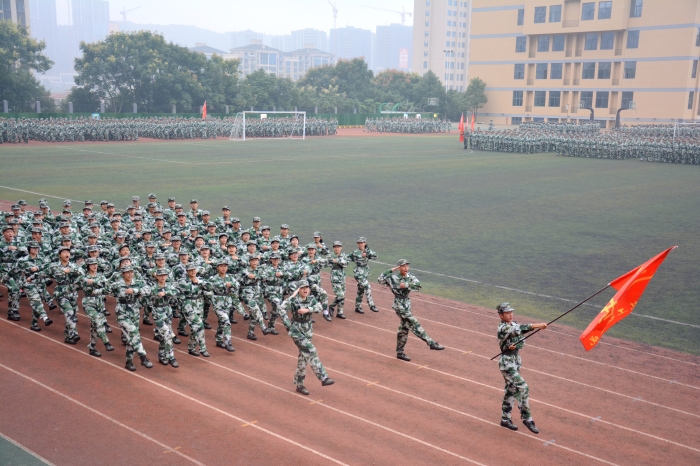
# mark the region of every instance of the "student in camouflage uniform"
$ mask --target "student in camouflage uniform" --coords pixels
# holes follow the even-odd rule
[[[285,273],[280,265],[281,257],[278,252],[272,252],[269,256],[269,264],[263,267],[262,273],[263,281],[263,296],[271,303],[271,308],[270,317],[268,323],[268,332],[276,336],[279,332],[275,328],[276,319],[282,314],[281,306],[284,299],[285,287]]]
[[[184,319],[190,327],[190,332],[188,346],[188,353],[196,357],[201,356],[210,357],[206,347],[204,328],[203,321],[203,308],[204,294],[208,287],[205,281],[197,277],[198,266],[190,262],[186,267],[187,276],[180,280],[178,284],[178,288],[182,301],[182,311]]]
[[[318,357],[317,351],[311,341],[313,335],[312,314],[320,312],[322,308],[320,303],[310,294],[309,283],[302,279],[293,294],[282,303],[282,319],[285,326],[299,351],[298,364],[294,380],[296,391],[304,395],[310,395],[304,384],[307,364],[311,366],[318,379],[322,382],[322,386],[327,386],[335,383],[329,376]],[[291,311],[292,316],[291,321],[286,312]]]
[[[397,266],[381,274],[378,278],[378,283],[388,285],[394,295],[394,302],[392,307],[400,319],[400,323],[397,335],[397,347],[396,345],[397,358],[406,361],[410,361],[410,358],[405,354],[404,349],[407,342],[408,334],[409,330],[413,332],[416,336],[427,343],[431,350],[444,350],[444,347],[429,337],[416,318],[412,315],[409,294],[412,291],[417,291],[421,289],[421,285],[417,278],[409,272],[409,262],[401,258],[397,263]],[[398,275],[393,275],[396,270],[400,271]]]
[[[41,291],[45,289],[45,269],[47,265],[45,260],[39,256],[40,245],[34,241],[27,243],[28,253],[30,254],[18,260],[16,268],[19,273],[20,285],[27,297],[32,308],[32,319],[30,329],[34,331],[40,331],[41,329],[38,325],[39,319],[43,320],[45,325],[48,326],[53,322],[47,315],[43,305]]]
[[[13,241],[14,237],[14,228],[10,225],[3,226],[3,237],[0,241],[0,284],[3,284],[8,290],[8,319],[14,321],[20,321],[19,309],[20,293],[20,285],[15,281],[14,262],[16,260],[17,246]]]
[[[346,286],[346,278],[345,269],[349,262],[347,256],[342,251],[342,242],[336,240],[333,244],[333,253],[328,257],[328,261],[331,268],[330,278],[332,287],[335,294],[335,298],[329,306],[329,313],[332,318],[337,307],[337,317],[341,319],[346,319],[344,313],[344,309]]]
[[[132,361],[134,353],[138,354],[141,360],[141,365],[149,369],[154,366],[148,358],[142,344],[139,329],[140,314],[139,307],[140,298],[150,294],[151,290],[143,281],[138,280],[134,280],[134,269],[129,265],[121,268],[122,278],[116,279],[111,288],[111,294],[116,297],[117,303],[115,310],[117,319],[126,342],[126,362],[125,366],[127,370],[133,371],[137,370]]]
[[[69,247],[62,246],[58,248],[59,261],[50,265],[47,274],[56,282],[56,286],[54,290],[54,297],[65,319],[64,342],[75,345],[80,339],[76,327],[78,306],[77,283],[79,278],[83,273],[81,268],[75,263],[70,261],[71,256]]]
[[[106,320],[104,313],[105,308],[103,296],[105,295],[106,277],[102,274],[98,272],[98,262],[96,258],[92,257],[85,260],[87,267],[87,272],[81,275],[78,280],[78,287],[83,290],[84,294],[82,301],[83,310],[90,320],[90,342],[88,346],[89,354],[96,357],[101,357],[101,353],[96,350],[97,339],[99,338],[104,344],[106,351],[113,351],[114,347],[110,343],[105,330]]]
[[[357,282],[357,293],[355,301],[355,312],[364,313],[361,305],[364,296],[366,293],[368,305],[373,312],[379,312],[374,303],[371,292],[371,287],[368,278],[370,271],[368,264],[370,260],[376,259],[379,255],[367,247],[366,238],[361,237],[357,239],[358,249],[348,256],[348,260],[354,262],[356,265],[354,272],[354,277]]]
[[[511,419],[511,413],[514,402],[518,402],[524,424],[529,430],[536,434],[540,433],[532,419],[529,407],[529,387],[519,373],[521,362],[519,351],[525,344],[521,336],[535,329],[547,329],[547,323],[531,324],[517,324],[513,319],[513,308],[507,303],[502,303],[496,307],[501,321],[499,325],[497,336],[502,354],[499,359],[499,368],[505,380],[504,398],[503,396],[501,426],[514,430],[518,429]]]
[[[327,260],[317,256],[317,247],[315,243],[310,243],[307,247],[307,256],[302,259],[302,263],[305,265],[307,273],[306,275],[312,294],[322,305],[324,319],[329,322],[333,321],[328,309],[328,294],[321,286],[321,269],[329,264]]]
[[[153,306],[153,316],[155,321],[155,325],[159,339],[159,345],[158,358],[160,363],[164,365],[169,365],[175,368],[180,367],[174,355],[173,346],[173,341],[176,338],[172,329],[172,309],[170,303],[178,295],[178,290],[172,285],[167,282],[169,273],[168,269],[160,268],[155,271],[156,282],[151,288],[150,300]]]
[[[216,346],[225,349],[230,352],[236,351],[231,343],[231,327],[230,316],[233,306],[233,295],[237,295],[239,290],[239,285],[236,279],[232,275],[227,275],[228,265],[227,261],[219,261],[214,264],[216,268],[216,274],[211,277],[208,281],[212,293],[211,303],[215,313],[218,318],[218,323],[216,333]]]
[[[259,303],[263,299],[260,284],[262,280],[262,271],[258,268],[259,256],[255,255],[249,257],[249,265],[241,272],[239,280],[241,286],[240,293],[240,300],[248,307],[250,315],[250,320],[247,338],[253,340],[258,340],[254,333],[256,324],[261,327],[263,335],[270,333],[267,329]]]

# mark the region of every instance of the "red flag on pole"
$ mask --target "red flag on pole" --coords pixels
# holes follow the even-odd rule
[[[207,111],[206,105],[206,101],[205,101],[202,108],[202,119],[206,119]]]
[[[474,113],[472,113],[471,120],[471,129],[472,133],[474,131],[475,119]]]
[[[673,246],[611,282],[609,286],[618,291],[580,336],[580,340],[587,352],[595,347],[604,333],[632,312],[643,292],[659,266],[670,252],[678,246]]]
[[[458,127],[460,135],[460,142],[463,142],[464,140],[464,114],[462,113],[459,125]]]

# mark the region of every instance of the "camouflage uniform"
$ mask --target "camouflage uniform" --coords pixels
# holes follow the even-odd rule
[[[284,299],[285,285],[285,274],[281,266],[275,267],[271,264],[263,267],[262,271],[263,283],[263,291],[264,297],[271,303],[271,311],[268,326],[270,330],[274,330],[276,321],[282,313],[281,305]],[[280,273],[283,275],[278,277],[276,273]]]
[[[17,262],[16,268],[19,273],[20,283],[21,288],[26,295],[32,308],[32,314],[31,329],[36,330],[39,318],[46,322],[49,320],[42,302],[42,291],[46,292],[46,287],[44,281],[45,277],[44,273],[47,265],[43,258],[39,257],[33,258],[30,256],[25,256]],[[33,267],[37,267],[37,271],[32,271]]]
[[[240,293],[241,300],[248,308],[250,312],[250,318],[248,336],[254,336],[255,325],[257,324],[261,327],[263,334],[267,334],[267,329],[262,312],[260,308],[260,302],[263,298],[261,292],[260,283],[262,279],[262,273],[261,269],[253,269],[250,267],[246,267],[239,276],[239,281],[241,286]],[[254,278],[250,278],[249,275],[254,275]]]
[[[212,293],[211,302],[214,311],[218,318],[218,323],[215,337],[217,346],[226,347],[230,345],[231,341],[231,314],[234,308],[234,295],[239,309],[241,306],[238,298],[239,284],[233,276],[226,275],[222,278],[218,273],[211,277],[208,281]],[[240,308],[239,312],[243,311]]]
[[[117,304],[115,309],[116,317],[126,341],[126,360],[127,364],[131,363],[135,352],[143,359],[147,356],[142,344],[139,329],[140,313],[139,306],[141,298],[150,294],[151,290],[143,281],[134,278],[130,284],[127,284],[123,278],[117,278],[111,288],[111,294],[115,296],[117,300]],[[133,289],[133,293],[127,295],[126,290],[130,288]],[[131,267],[125,267],[122,272],[129,270]]]
[[[173,340],[175,336],[172,327],[172,313],[171,302],[178,296],[178,290],[171,284],[167,283],[162,287],[156,282],[151,288],[150,298],[153,308],[153,315],[155,322],[155,326],[160,339],[158,354],[158,358],[161,363],[166,364],[170,363],[177,367],[171,362],[175,360],[173,348]],[[159,272],[168,274],[166,269],[159,269]],[[163,291],[164,296],[158,296]]]
[[[502,420],[510,420],[514,401],[517,400],[521,413],[521,419],[526,420],[531,419],[531,415],[529,407],[529,387],[519,373],[521,365],[521,359],[518,351],[525,346],[525,341],[520,341],[523,334],[529,332],[534,328],[529,324],[518,324],[514,321],[509,323],[505,322],[501,322],[498,328],[497,336],[502,353],[499,359],[499,368],[505,380],[505,386],[502,407]],[[519,341],[515,350],[510,350],[509,346]]]
[[[370,269],[368,265],[369,261],[378,257],[376,252],[366,247],[364,251],[358,249],[348,256],[348,260],[354,262],[356,265],[354,272],[354,277],[357,282],[357,293],[355,301],[355,310],[358,312],[362,312],[361,306],[364,295],[366,294],[368,304],[371,310],[376,311],[376,307],[372,297],[370,284],[368,280]],[[364,252],[366,256],[362,256]]]
[[[328,259],[331,270],[330,278],[332,287],[335,294],[335,298],[328,308],[332,316],[336,307],[337,309],[337,316],[344,316],[344,310],[346,286],[346,278],[345,269],[349,262],[347,256],[342,251],[339,256],[334,253],[331,254]]]
[[[50,265],[48,271],[48,275],[56,282],[56,286],[54,290],[54,297],[65,318],[65,323],[64,336],[67,343],[70,340],[77,342],[80,338],[76,329],[78,305],[77,283],[79,278],[83,273],[82,269],[74,263],[70,262],[64,266],[60,261]],[[66,273],[65,269],[70,269]]]
[[[90,339],[89,348],[94,350],[98,338],[102,341],[105,346],[109,345],[109,340],[106,333],[106,326],[107,322],[104,314],[105,308],[103,297],[106,293],[105,287],[107,283],[106,277],[98,272],[94,277],[88,272],[79,276],[78,283],[79,288],[83,290],[84,294],[82,301],[83,310],[90,320]],[[87,282],[92,279],[92,284]]]
[[[12,320],[19,320],[20,287],[15,279],[14,262],[16,258],[16,250],[11,250],[10,247],[15,245],[4,240],[4,238],[0,238],[0,283],[7,287],[8,291],[8,317]]]
[[[193,283],[188,275],[178,283],[178,288],[182,301],[182,311],[184,318],[190,326],[190,332],[188,345],[188,349],[191,354],[197,353],[196,349],[198,345],[201,354],[208,355],[206,346],[203,319],[203,307],[204,293],[210,287],[203,279],[199,278],[197,283]],[[193,264],[189,264],[188,269],[195,266]]]

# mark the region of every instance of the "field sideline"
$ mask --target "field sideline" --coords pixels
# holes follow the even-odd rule
[[[700,343],[695,336],[700,322],[696,308],[700,299],[697,266],[700,261],[697,215],[700,209],[700,172],[697,167],[637,162],[563,158],[550,154],[522,155],[463,151],[454,134],[447,136],[376,137],[232,142],[225,140],[91,144],[0,145],[0,199],[25,199],[34,206],[41,196],[8,189],[12,188],[74,199],[111,200],[123,209],[134,194],[156,193],[162,203],[172,194],[183,204],[197,196],[201,207],[219,216],[221,206],[228,204],[247,227],[256,214],[277,233],[280,223],[286,223],[308,243],[314,230],[321,230],[327,244],[339,238],[350,250],[357,236],[368,236],[368,245],[379,252],[379,262],[392,263],[402,257],[411,260],[412,268],[444,275],[416,272],[428,293],[494,309],[500,301],[510,301],[519,312],[538,319],[552,318],[571,305],[562,299],[579,300],[670,245],[680,245],[660,269],[632,316],[609,332],[614,336],[700,355]],[[562,322],[583,329],[610,296],[610,292]],[[373,277],[388,266],[375,263]],[[49,198],[52,208],[59,208],[61,200]]]

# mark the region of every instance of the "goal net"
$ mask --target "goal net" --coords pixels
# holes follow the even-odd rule
[[[244,141],[248,139],[299,139],[304,140],[306,133],[306,112],[294,111],[246,111],[237,113],[231,126],[230,140],[235,141]]]

